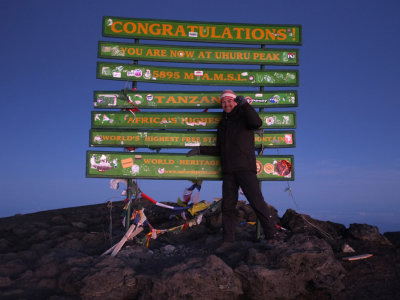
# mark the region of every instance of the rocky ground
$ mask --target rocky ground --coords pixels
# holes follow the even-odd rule
[[[121,239],[124,234],[121,219],[123,203],[113,203],[112,207],[105,204],[47,211],[0,219],[0,299],[209,299],[400,299],[400,232],[379,234],[378,228],[364,224],[353,224],[348,228],[340,224],[318,221],[289,209],[279,221],[283,227],[290,230],[283,234],[280,241],[273,244],[255,239],[255,226],[247,222],[256,220],[251,210],[245,203],[239,203],[239,220],[237,240],[232,249],[222,254],[216,254],[215,249],[221,241],[220,225],[221,219],[219,211],[208,212],[200,225],[160,235],[146,246],[146,229],[136,237],[128,241],[115,257],[101,254]],[[169,228],[185,223],[180,217],[170,217],[172,211],[143,202],[147,218],[156,229]],[[366,253],[373,254],[370,258],[348,262],[342,258]]]

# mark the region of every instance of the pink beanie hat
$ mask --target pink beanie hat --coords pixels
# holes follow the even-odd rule
[[[226,97],[232,98],[234,99],[236,98],[236,94],[231,90],[224,90],[221,95],[221,99],[225,98]]]

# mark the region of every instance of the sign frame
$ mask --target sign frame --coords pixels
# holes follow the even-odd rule
[[[299,49],[275,48],[253,48],[203,47],[199,46],[195,47],[172,45],[138,44],[118,42],[98,41],[98,57],[105,59],[119,59],[126,60],[149,61],[181,62],[188,63],[225,64],[263,65],[290,66],[299,66]]]
[[[119,129],[137,129],[139,128],[148,129],[216,129],[222,117],[222,112],[195,112],[191,113],[187,112],[147,112],[111,111],[92,111],[91,116],[91,129],[108,129],[112,128]],[[263,123],[260,128],[279,129],[295,129],[297,126],[297,118],[295,110],[291,112],[283,111],[275,112],[260,112],[258,113]],[[286,115],[292,115],[292,121],[288,118],[283,117]],[[281,115],[281,119],[277,120],[274,116]]]
[[[203,175],[191,176],[189,172],[207,174],[200,170],[193,170],[194,166],[205,165],[200,161],[209,161],[214,162],[217,167],[220,163],[219,156],[199,155],[187,157],[185,153],[180,154],[172,153],[165,153],[161,154],[138,152],[121,152],[99,151],[87,151],[86,158],[86,177],[91,178],[116,178],[139,179],[174,180],[221,180],[223,175],[219,172],[215,173],[216,169],[208,169],[214,173],[213,177]],[[294,181],[295,177],[294,159],[293,155],[260,155],[256,157],[257,169],[257,176],[259,181]],[[144,172],[148,171],[142,166],[135,167],[136,162],[143,159],[156,160],[160,160],[160,164],[156,161],[156,166],[160,165],[162,166],[175,165],[175,160],[172,164],[171,160],[180,159],[185,161],[185,165],[188,165],[191,169],[179,176],[178,175],[164,176],[170,172],[164,169],[167,167],[157,169],[160,176],[154,175],[143,175],[139,176],[125,175],[128,173],[140,172],[140,170],[144,168]],[[267,173],[267,168],[266,164],[270,165],[275,160],[288,160],[291,165],[290,177],[278,176],[272,174],[274,169]],[[121,168],[126,169],[131,168],[130,170],[126,170],[125,174],[117,173]],[[108,161],[106,156],[114,156],[113,160]],[[100,156],[100,164],[96,160],[96,155]],[[123,162],[121,157],[125,157],[128,161]],[[101,156],[105,156],[105,160],[101,161]],[[120,163],[117,161],[119,156]],[[101,166],[102,172],[99,171]],[[264,177],[260,177],[261,173]],[[192,160],[196,163],[191,163]]]
[[[169,148],[185,149],[201,146],[211,146],[215,145],[216,135],[216,131],[176,131],[154,130],[128,130],[90,129],[89,134],[89,147],[110,147],[115,148],[119,147],[150,148],[154,149]],[[255,132],[255,148],[296,148],[296,138],[294,130],[268,130],[263,132],[262,137]],[[282,143],[274,142],[274,138],[271,142],[264,142],[263,145],[257,140],[267,136],[274,135],[287,135],[291,135],[291,143]],[[104,134],[114,135],[114,139],[107,137],[111,142],[104,142]],[[155,142],[155,137],[162,137],[160,143]],[[278,141],[283,139],[278,137]]]
[[[122,91],[102,91],[96,90],[93,94],[93,101],[95,109],[120,109],[137,107],[140,108],[164,108],[185,109],[214,108],[221,109],[220,98],[221,92],[213,91],[134,91],[130,90]],[[298,90],[276,90],[274,91],[264,91],[260,92],[244,91],[236,91],[236,95],[243,95],[247,100],[252,99],[249,103],[256,108],[265,108],[298,107]],[[124,93],[131,98],[128,100]],[[179,105],[174,105],[177,101]]]
[[[229,69],[207,68],[168,67],[164,66],[136,65],[121,63],[97,62],[97,68],[96,75],[98,79],[103,79],[125,81],[177,84],[204,85],[241,86],[253,86],[290,87],[299,86],[299,71],[296,69],[291,70],[285,69],[264,69],[260,70],[254,69]]]
[[[296,24],[292,25],[286,24],[256,24],[236,23],[214,22],[190,21],[183,21],[159,19],[131,18],[108,16],[103,16],[102,25],[102,35],[106,37],[126,38],[135,39],[154,39],[180,41],[228,43],[253,44],[288,45],[302,45],[302,26]],[[140,26],[139,22],[143,23],[160,25],[163,28],[151,28],[153,25],[144,26]],[[207,29],[207,33],[212,38],[200,37],[204,33],[204,29]],[[122,30],[118,25],[118,29],[115,22],[121,23]],[[225,36],[232,36],[232,39],[224,39]],[[143,34],[139,33],[140,29],[143,32],[147,30],[147,33]],[[197,33],[194,27],[199,27]],[[284,34],[286,41],[281,38]],[[233,38],[235,33],[238,38]],[[268,36],[268,39],[263,40],[263,38]],[[292,36],[288,33],[292,30]],[[114,26],[115,30],[109,29]],[[137,26],[134,22],[138,22]],[[217,34],[221,34],[220,38]]]

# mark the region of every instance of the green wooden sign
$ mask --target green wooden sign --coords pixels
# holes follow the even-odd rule
[[[142,153],[120,152],[110,152],[88,151],[86,173],[87,177],[125,178],[146,179],[171,179],[192,180],[196,179],[211,180],[221,180],[220,162],[218,157],[214,156],[199,155],[188,157],[184,154],[162,154]],[[285,156],[257,156],[257,176],[259,180],[294,180],[293,156],[289,155]]]
[[[134,112],[127,111],[113,112],[109,111],[105,112],[97,111],[92,111],[92,129],[98,129],[115,128],[122,129],[136,129],[140,128],[153,129],[216,129],[222,117],[222,113],[217,112],[213,113],[163,112]],[[262,128],[296,128],[296,112],[261,112],[259,115],[263,122]]]
[[[90,146],[112,147],[161,148],[183,148],[201,146],[216,146],[216,133],[208,131],[207,132],[169,131],[116,131],[92,129],[90,132]],[[295,136],[294,131],[266,131],[261,134],[255,134],[255,147],[260,148],[262,144],[266,148],[278,148],[295,147]]]
[[[221,108],[220,99],[221,92],[205,92],[201,91],[185,92],[157,91],[136,91],[126,90],[126,97],[123,91],[94,91],[94,107],[101,109],[104,108],[131,108],[135,107],[142,108],[172,108],[176,109],[197,108]],[[297,91],[268,91],[260,92],[236,91],[237,95],[243,95],[253,107],[265,108],[286,107],[296,107],[298,104],[298,96]]]
[[[119,64],[113,63],[97,62],[97,78],[130,81],[139,81],[157,83],[191,84],[208,85],[221,85],[262,86],[298,86],[299,82],[298,74],[298,70],[262,70],[248,69],[244,70],[240,69],[215,69],[193,68],[164,67],[160,66],[149,66],[126,64]]]
[[[106,16],[103,19],[103,36],[114,37],[148,39],[176,40],[183,41],[210,42],[236,43],[257,44],[288,44],[297,45],[301,44],[301,25],[276,25],[254,24],[228,23],[213,23],[165,20],[126,18]]]
[[[222,48],[177,46],[163,45],[135,44],[108,42],[99,42],[98,51],[99,58],[158,61],[170,61],[181,62],[204,63],[218,63],[241,64],[276,65],[299,65],[298,49],[266,49],[244,48]]]

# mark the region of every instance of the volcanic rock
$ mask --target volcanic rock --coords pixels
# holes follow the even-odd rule
[[[200,225],[181,227],[186,221],[181,218],[180,213],[140,200],[148,221],[156,229],[181,228],[157,235],[156,239],[146,238],[150,230],[147,226],[140,234],[127,241],[115,257],[101,254],[114,245],[123,237],[125,231],[121,224],[124,203],[118,202],[111,205],[96,205],[48,211],[0,219],[0,299],[224,299],[399,299],[400,243],[400,234],[395,232],[381,235],[377,227],[365,224],[353,224],[348,228],[341,224],[317,220],[289,209],[280,220],[275,209],[275,216],[281,225],[280,240],[273,242],[256,239],[254,223],[256,219],[253,210],[243,201],[238,203],[238,214],[237,241],[226,252],[217,255],[214,250],[221,244],[221,215],[218,209],[205,212]],[[373,254],[370,258],[354,261],[343,260],[347,257],[365,253]]]

